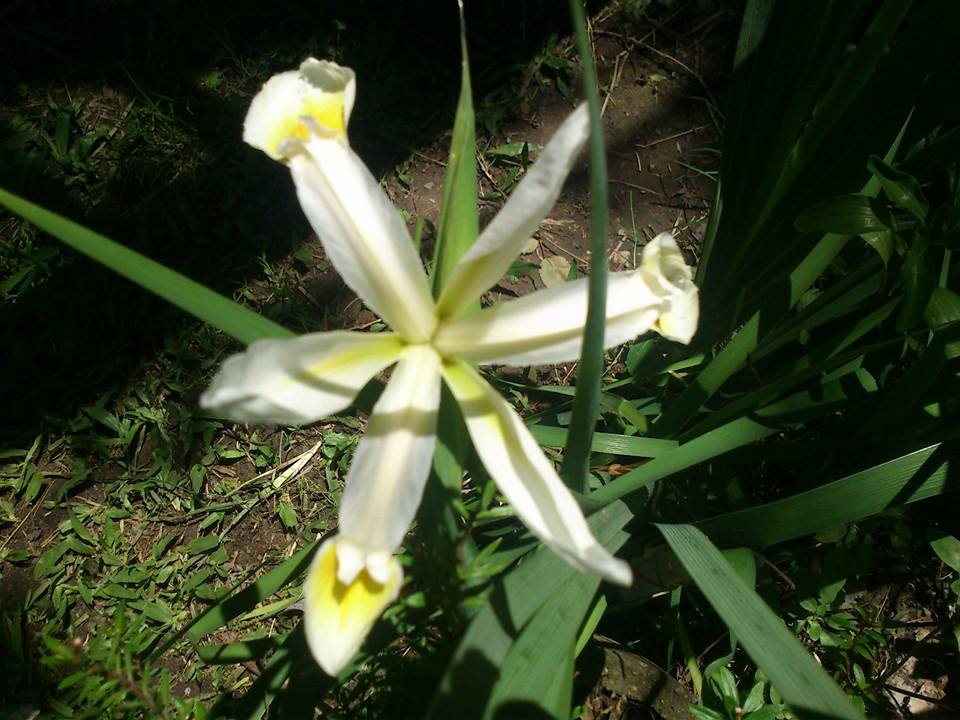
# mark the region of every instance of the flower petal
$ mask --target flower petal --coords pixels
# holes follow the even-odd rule
[[[366,571],[361,571],[350,584],[338,580],[338,550],[342,540],[337,537],[325,541],[315,555],[304,585],[304,628],[309,648],[322,669],[331,676],[337,675],[356,653],[375,622],[390,603],[396,599],[402,583],[403,575],[399,562],[391,557],[386,578],[380,583]]]
[[[274,159],[281,160],[289,155],[289,140],[307,140],[310,128],[302,119],[308,117],[339,139],[345,140],[347,123],[351,114],[355,96],[355,74],[352,70],[332,62],[307,58],[298,70],[281,73],[270,78],[253,100],[244,122],[244,141],[261,150]]]
[[[346,481],[340,509],[339,531],[342,538],[349,541],[364,554],[362,558],[353,561],[341,554],[341,581],[350,582],[360,566],[364,567],[376,577],[385,557],[389,557],[401,543],[416,513],[431,466],[436,439],[436,425],[440,394],[440,358],[429,345],[407,346],[386,388],[371,413],[366,429],[354,456]]]
[[[584,278],[486,308],[475,314],[441,321],[434,339],[435,346],[445,357],[455,357],[483,364],[534,365],[573,361],[579,357],[587,311],[587,279]],[[624,272],[608,275],[608,287],[604,346],[610,347],[623,343],[653,328],[666,302],[651,291],[638,272]]]
[[[443,365],[443,377],[461,406],[472,441],[485,468],[526,526],[550,548],[574,566],[600,575],[611,581],[624,585],[632,583],[632,573],[627,563],[612,556],[593,537],[578,505],[519,417],[505,400],[465,362],[448,362]]]
[[[564,182],[589,134],[589,115],[586,105],[580,105],[563,123],[549,141],[534,164],[525,174],[503,208],[486,227],[477,240],[459,261],[445,285],[438,303],[438,312],[441,317],[452,317],[496,283],[504,275],[524,244],[536,230],[540,222],[554,205]]]
[[[245,352],[234,355],[226,360],[209,387],[200,397],[200,406],[239,422],[305,424],[333,414],[349,406],[359,391],[376,374],[400,358],[404,345],[394,333],[363,333],[338,331],[310,334],[290,339],[263,340],[252,343]]]
[[[429,339],[436,325],[434,305],[425,273],[403,220],[362,160],[346,145],[314,135],[304,145],[303,151],[291,156],[290,167],[302,208],[321,241],[329,258],[348,286],[362,298],[366,304],[409,342],[423,342]]]
[[[699,301],[698,288],[693,282],[691,269],[686,263],[678,246],[670,233],[660,233],[644,247],[642,265],[640,269],[645,281],[652,291],[667,299],[667,305],[654,327],[657,332],[669,339],[686,344],[690,342],[696,331],[699,314]]]

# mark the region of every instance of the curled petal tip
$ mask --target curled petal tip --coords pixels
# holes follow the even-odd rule
[[[325,541],[315,556],[304,585],[304,626],[308,645],[316,661],[328,675],[336,676],[356,654],[373,625],[383,612],[398,596],[403,576],[399,562],[392,558],[388,562],[385,583],[377,582],[366,569],[359,571],[351,582],[345,583],[338,578],[339,555],[338,550],[339,538]]]
[[[244,141],[261,150],[274,159],[283,160],[295,152],[312,133],[345,141],[347,125],[355,97],[355,76],[353,70],[330,62],[309,58],[296,70],[273,75],[263,86],[252,102],[244,123]]]
[[[668,339],[686,344],[690,342],[696,332],[699,316],[699,295],[697,285],[693,282],[691,268],[687,265],[677,244],[670,233],[665,232],[658,235],[644,247],[640,275],[654,293],[664,299],[665,306],[654,326],[655,330]]]

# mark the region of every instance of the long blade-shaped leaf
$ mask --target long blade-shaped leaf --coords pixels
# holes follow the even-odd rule
[[[462,1],[459,5],[462,61],[461,88],[454,123],[449,159],[444,185],[433,271],[433,295],[438,296],[450,273],[460,258],[477,238],[478,230],[475,118],[472,95],[463,8]]]
[[[461,60],[461,83],[444,186],[433,269],[433,292],[438,298],[450,274],[463,254],[471,247],[478,235],[478,228],[475,120],[463,3],[458,2]],[[433,465],[431,481],[427,484],[420,510],[421,525],[427,540],[436,551],[432,568],[434,584],[448,581],[448,569],[455,558],[460,530],[459,519],[451,502],[459,496],[463,475],[463,464],[469,445],[466,428],[461,419],[458,406],[444,386],[441,400],[438,439]],[[459,546],[468,561],[474,553],[473,540],[467,536]],[[480,307],[477,299],[467,310]]]
[[[753,589],[746,584],[722,554],[701,531],[691,525],[656,525],[693,580],[751,657],[764,672],[791,707],[802,717],[857,719],[862,717],[843,692]]]
[[[770,503],[722,515],[697,523],[698,527],[720,546],[768,546],[818,532],[845,523],[857,521],[893,507],[915,502],[960,488],[956,462],[951,463],[951,454],[955,459],[957,449],[955,443],[952,447],[934,445],[872,467],[805,492]]]
[[[674,437],[707,400],[713,396],[728,379],[745,366],[747,359],[763,338],[798,301],[843,249],[849,236],[826,233],[788,276],[771,285],[758,309],[716,357],[666,410],[654,427],[655,434],[660,437]],[[905,122],[884,157],[888,162],[896,155],[907,128]],[[859,194],[874,197],[880,192],[880,182],[870,177]],[[786,296],[787,303],[778,303],[774,299]]]
[[[506,716],[540,717],[544,712],[558,720],[568,720],[570,708],[573,662],[576,636],[600,582],[598,576],[576,573],[573,578],[547,600],[523,630],[510,649],[500,669],[500,678],[494,688],[484,715],[485,720]]]
[[[591,255],[592,259],[588,283],[588,308],[582,348],[576,394],[561,474],[571,488],[585,493],[589,487],[589,460],[592,435],[597,414],[598,398],[603,370],[603,342],[605,327],[607,272],[606,261],[607,254],[608,194],[606,157],[602,128],[601,109],[595,69],[582,0],[570,0],[569,4],[574,26],[576,42],[581,61],[584,92],[590,111],[590,139]]]
[[[218,328],[244,344],[260,339],[293,336],[292,332],[249,309],[166,267],[87,228],[13,194],[0,189],[0,203],[44,231],[84,254],[198,318]]]
[[[951,446],[935,445],[866,469],[809,491],[766,504],[728,513],[697,522],[696,526],[719,547],[764,547],[806,536],[846,523],[855,522],[883,511],[960,489],[956,468],[951,474],[951,458],[957,455],[956,443]],[[666,548],[655,548],[634,562],[635,576],[640,579],[632,590],[636,597],[645,597],[669,590],[686,581],[673,556]]]
[[[494,587],[485,604],[475,616],[452,657],[431,704],[428,718],[474,717],[480,714],[477,708],[483,708],[499,676],[499,672],[519,633],[546,601],[572,581],[579,572],[546,548],[541,548]],[[591,531],[600,543],[614,553],[628,539],[621,529],[633,515],[623,503],[614,503],[590,516],[588,520]]]

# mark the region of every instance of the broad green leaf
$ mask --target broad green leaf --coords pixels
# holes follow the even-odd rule
[[[476,155],[475,120],[463,8],[460,4],[460,34],[462,59],[461,88],[455,116],[449,159],[444,181],[443,194],[433,269],[433,294],[438,297],[447,279],[461,257],[477,238],[478,230]]]
[[[933,289],[928,305],[925,309],[924,318],[931,330],[935,332],[946,329],[960,323],[960,295],[944,287],[938,286]]]
[[[858,194],[850,194],[825,199],[806,209],[796,219],[794,225],[799,232],[808,233],[818,232],[845,235],[860,235],[865,233],[880,232],[889,229],[889,221],[883,221],[884,209],[874,198]]]
[[[539,609],[514,642],[500,667],[499,680],[495,685],[483,716],[485,720],[506,716],[521,716],[536,717],[544,712],[558,720],[565,720],[569,717],[570,691],[576,636],[600,581],[599,577],[577,572],[573,578],[549,598]]]
[[[294,336],[292,332],[249,309],[166,267],[95,232],[0,188],[0,203],[44,231],[121,275],[243,343],[250,343],[258,339]]]
[[[932,292],[924,313],[924,319],[931,330],[936,333],[954,331],[960,323],[960,296],[945,287],[937,286]],[[946,359],[953,359],[960,356],[960,340],[946,340],[944,347]]]
[[[894,203],[911,213],[919,222],[924,222],[929,208],[929,204],[924,196],[919,183],[913,176],[894,168],[882,159],[872,155],[868,161],[868,168],[880,183],[886,196]]]
[[[839,718],[854,720],[862,717],[843,692],[752,588],[745,584],[721,553],[699,529],[689,525],[673,525],[657,524],[658,528],[698,587],[721,618],[736,635],[741,645],[767,676],[793,710],[802,717]]]
[[[775,4],[762,0],[748,0],[745,6],[737,43],[734,61],[735,69],[754,53],[762,40]]]
[[[929,257],[928,244],[924,238],[916,237],[909,247],[901,269],[901,276],[906,289],[906,297],[896,324],[897,330],[904,332],[914,327],[922,318],[936,283],[936,276]]]
[[[696,523],[717,545],[761,547],[780,543],[874,515],[887,509],[929,498],[958,488],[950,479],[951,457],[956,457],[956,444],[949,446],[933,445],[823,485],[812,490],[770,503],[722,515]]]
[[[604,367],[604,347],[607,283],[608,188],[606,154],[597,77],[582,0],[568,0],[582,72],[581,79],[590,114],[589,163],[591,211],[591,264],[588,281],[588,306],[570,429],[560,474],[569,487],[582,492],[589,490],[589,467],[591,440],[598,411],[598,398]]]
[[[877,252],[884,264],[884,267],[888,265],[894,249],[894,240],[892,232],[888,230],[861,233],[861,236],[866,243]]]
[[[494,585],[485,604],[476,614],[462,637],[436,690],[427,714],[429,718],[476,717],[484,707],[497,678],[496,669],[502,666],[520,632],[547,600],[563,589],[578,575],[578,571],[546,548],[542,547]],[[588,523],[596,539],[611,552],[616,552],[628,537],[620,530],[633,515],[623,503],[615,503],[589,516]]]
[[[948,566],[956,572],[960,572],[960,541],[954,536],[939,530],[932,529],[927,531],[927,537],[932,548],[939,558]]]

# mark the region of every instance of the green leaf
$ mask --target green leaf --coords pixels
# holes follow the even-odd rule
[[[691,705],[688,708],[690,712],[696,720],[727,720],[728,716],[722,713],[703,706]]]
[[[843,692],[753,589],[746,585],[719,551],[702,532],[690,525],[674,525],[656,524],[671,548],[713,608],[736,636],[743,647],[789,704],[801,717],[809,714],[815,717],[855,719],[863,718]]]
[[[299,522],[297,514],[292,504],[286,501],[282,501],[279,505],[278,510],[278,515],[281,521],[286,528],[289,529],[295,528]]]
[[[592,435],[591,451],[636,457],[656,457],[678,446],[677,441],[597,432]],[[535,439],[542,445],[555,447],[562,447],[568,435],[568,431],[563,428],[541,425],[533,425],[527,427]]]
[[[287,635],[276,635],[271,637],[251,639],[222,645],[211,645],[201,646],[197,648],[198,655],[202,661],[208,664],[228,664],[253,661],[264,657],[270,652],[277,649],[285,639]]]
[[[888,230],[883,231],[867,232],[861,234],[861,236],[866,243],[878,253],[885,266],[887,266],[892,255],[894,247],[894,242],[893,233]]]
[[[913,176],[894,168],[882,159],[876,156],[870,156],[867,165],[869,170],[880,183],[884,192],[890,201],[908,211],[920,222],[924,222],[929,208],[929,204],[924,196],[919,183]]]
[[[799,232],[808,233],[818,232],[845,235],[859,235],[864,233],[879,232],[890,229],[889,223],[882,220],[884,209],[874,198],[858,194],[849,194],[825,199],[806,209],[796,219],[794,225]]]
[[[722,515],[700,522],[696,525],[716,543],[723,546],[768,546],[814,533],[876,514],[890,508],[922,500],[955,489],[955,482],[950,482],[951,456],[956,457],[956,446],[933,445],[793,496],[770,503]]]
[[[474,717],[480,715],[498,678],[497,668],[502,666],[521,630],[550,598],[560,592],[578,576],[579,572],[545,547],[541,547],[520,565],[495,584],[482,608],[477,612],[460,641],[436,690],[427,713],[429,718]],[[588,523],[595,538],[611,552],[615,552],[628,538],[621,530],[633,515],[623,503],[614,503],[588,517]]]
[[[44,231],[121,275],[242,342],[249,343],[259,339],[289,337],[295,334],[247,308],[168,268],[95,232],[0,188],[0,203]]]
[[[576,635],[601,579],[594,575],[576,573],[573,578],[548,599],[524,628],[511,647],[500,668],[499,679],[494,687],[483,716],[487,720],[508,715],[536,717],[545,712],[552,717],[565,720],[569,717],[570,691]]]
[[[462,4],[460,10],[460,34],[462,61],[461,86],[454,124],[447,170],[445,176],[433,268],[433,294],[438,297],[447,279],[461,257],[477,238],[479,225],[477,206],[478,189],[476,167],[475,117],[472,96],[465,24]]]
[[[185,632],[195,646],[202,637],[225,626],[233,619],[254,609],[260,602],[299,577],[307,568],[319,543],[315,542],[308,545],[291,557],[265,574],[253,583],[241,589],[235,589],[223,600],[214,605],[196,618],[178,634],[168,640],[153,656],[158,656],[174,645]]]
[[[947,565],[956,572],[960,572],[960,541],[954,536],[939,530],[932,529],[927,531],[927,537],[931,547],[940,559]]]
[[[215,535],[201,536],[190,542],[186,549],[187,553],[191,555],[205,553],[211,551],[219,545],[220,541],[219,537]]]
[[[905,332],[914,327],[921,319],[927,306],[936,283],[936,276],[928,254],[928,243],[918,236],[910,245],[901,268],[901,276],[906,289],[906,296],[899,316],[896,325],[898,331]]]
[[[937,332],[951,327],[960,323],[960,295],[944,287],[938,286],[932,290],[930,298],[924,312],[924,318],[931,330]]]
[[[604,338],[606,319],[607,273],[608,189],[606,155],[596,70],[583,7],[582,0],[568,0],[582,72],[581,77],[584,93],[590,114],[589,162],[591,214],[591,263],[588,280],[588,306],[581,350],[579,371],[568,438],[560,474],[568,486],[581,492],[589,491],[589,466],[591,442],[598,410],[601,380],[604,370]]]
[[[735,679],[730,671],[724,666],[717,666],[708,676],[708,681],[713,691],[722,702],[727,713],[728,717],[734,715],[735,708],[739,706],[739,696]]]
[[[743,703],[742,709],[744,714],[750,714],[760,709],[763,705],[765,701],[764,695],[765,689],[765,683],[761,681],[757,681],[752,687]]]

